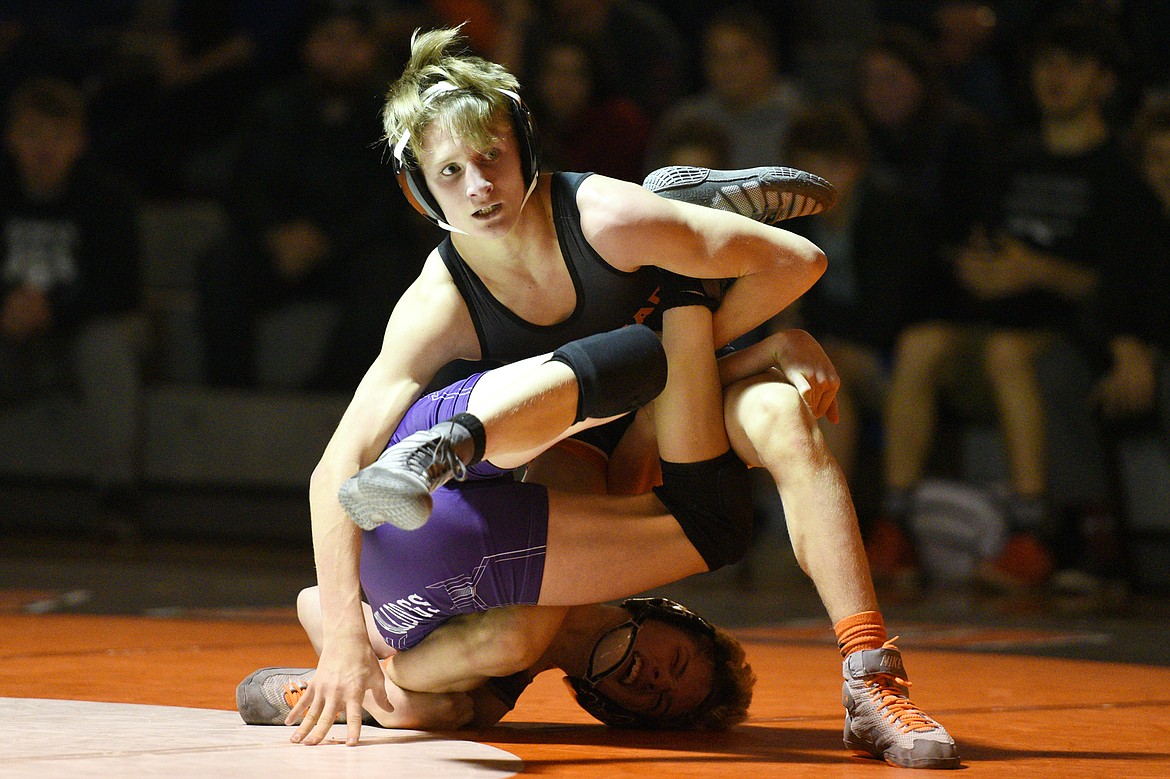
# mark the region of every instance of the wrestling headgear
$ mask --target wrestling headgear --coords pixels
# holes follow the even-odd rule
[[[450,231],[455,231],[446,221],[441,208],[427,186],[422,172],[409,146],[410,132],[404,132],[391,146],[393,170],[399,185],[407,199],[415,209],[437,225]],[[517,93],[509,89],[497,88],[506,97],[521,162],[523,178],[527,187],[526,200],[535,187],[539,166],[539,139],[532,115]],[[424,104],[445,92],[458,91],[459,87],[446,81],[441,81],[427,88],[422,96]]]
[[[644,729],[683,729],[693,726],[706,712],[716,692],[714,688],[703,701],[692,710],[673,717],[655,717],[630,710],[601,693],[596,685],[624,664],[632,651],[638,629],[649,617],[674,624],[688,631],[715,640],[715,628],[700,616],[679,603],[665,598],[629,598],[620,605],[631,614],[631,619],[609,631],[599,639],[591,654],[585,678],[566,676],[564,680],[580,706],[591,715],[606,725],[617,728]],[[629,636],[624,645],[615,645],[614,636],[624,633]]]

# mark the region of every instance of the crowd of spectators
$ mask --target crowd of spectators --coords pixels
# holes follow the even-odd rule
[[[619,0],[120,0],[72,2],[9,3],[0,12],[0,101],[4,103],[5,153],[0,172],[0,221],[4,221],[0,323],[0,402],[11,405],[57,379],[81,389],[97,439],[95,485],[114,495],[130,490],[141,364],[138,210],[143,203],[214,202],[229,228],[199,264],[199,345],[208,385],[256,389],[259,323],[298,306],[317,306],[331,335],[293,389],[349,392],[379,347],[382,323],[436,239],[433,228],[415,215],[395,187],[380,139],[378,109],[384,87],[400,68],[413,28],[462,24],[471,48],[517,72],[542,132],[545,167],[593,171],[635,181],[663,163],[734,167],[779,164],[804,168],[834,181],[841,194],[836,210],[785,225],[814,239],[830,257],[829,271],[809,295],[772,327],[803,326],[822,342],[843,377],[841,425],[824,431],[859,499],[874,575],[887,582],[909,581],[921,574],[912,519],[915,492],[929,475],[947,467],[939,442],[952,411],[974,408],[996,424],[1005,443],[1007,544],[977,574],[990,586],[1050,585],[1056,571],[1124,580],[1126,494],[1115,463],[1125,434],[1168,430],[1162,356],[1170,338],[1164,294],[1170,263],[1170,10],[1157,3],[1035,0],[822,0],[810,3]],[[1092,505],[1060,505],[1047,476],[1054,458],[1106,462],[1110,479]],[[1071,419],[1086,430],[1083,453],[1048,446],[1050,422]],[[1041,367],[1058,346],[1080,369],[1078,383]]]

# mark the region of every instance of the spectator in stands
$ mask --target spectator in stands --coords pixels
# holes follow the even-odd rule
[[[719,170],[729,168],[730,141],[722,126],[714,122],[701,120],[690,123],[677,125],[659,133],[657,139],[658,153],[662,166],[693,166]]]
[[[1082,345],[1094,340],[1093,328],[1084,326],[1098,291],[1111,288],[1119,257],[1143,258],[1157,240],[1152,227],[1155,209],[1121,153],[1103,109],[1116,85],[1122,48],[1115,32],[1098,15],[1071,11],[1050,17],[1029,43],[1029,82],[1040,120],[1037,131],[1018,138],[996,171],[990,206],[983,219],[985,227],[954,260],[963,285],[978,301],[978,327],[965,331],[975,335],[992,388],[1009,459],[1012,493],[1006,506],[1011,536],[1001,555],[981,566],[978,574],[985,583],[1013,588],[1043,584],[1053,569],[1043,395],[1036,369],[1037,358],[1062,336]],[[887,481],[892,497],[905,497],[921,475],[933,428],[933,413],[888,414]],[[912,404],[934,409],[941,360],[927,370],[922,356],[901,339],[890,408]],[[965,332],[953,328],[941,340],[943,354],[960,354]]]
[[[256,44],[242,17],[241,4],[220,0],[178,0],[166,3],[130,1],[110,23],[69,39],[83,54],[85,88],[89,98],[94,153],[134,183],[140,195],[153,199],[219,195],[224,188],[231,143],[239,125],[240,107],[254,101],[256,86]]]
[[[81,91],[66,81],[38,78],[21,83],[9,98],[5,129],[5,155],[0,184],[0,403],[9,404],[33,399],[52,389],[69,389],[78,393],[86,426],[77,436],[78,444],[91,454],[92,478],[103,508],[121,515],[109,518],[129,522],[138,485],[141,420],[139,297],[139,243],[136,204],[128,189],[88,158],[86,108]]]
[[[996,11],[987,0],[941,0],[931,14],[933,36],[931,42],[952,95],[993,122],[1007,121],[1009,109],[1004,66],[996,49],[998,22]]]
[[[588,44],[563,37],[555,37],[543,43],[535,57],[531,106],[540,127],[542,158],[554,169],[588,171],[639,183],[645,173],[644,162],[650,131],[650,121],[634,101],[608,93],[601,79],[596,55]]]
[[[376,145],[380,134],[378,111],[384,82],[380,77],[375,11],[355,1],[321,4],[310,18],[303,47],[305,74],[263,98],[244,134],[227,203],[233,238],[208,256],[201,273],[202,317],[209,382],[222,386],[254,386],[257,381],[257,324],[260,318],[308,302],[324,303],[339,324],[302,387],[352,390],[380,345],[377,339],[396,300],[418,272],[416,241],[421,220],[412,220]]]
[[[775,164],[793,112],[802,102],[802,90],[794,81],[781,74],[773,29],[766,17],[749,7],[736,6],[717,12],[706,26],[703,38],[703,71],[707,87],[699,94],[678,100],[661,120],[661,132],[668,136],[677,127],[701,121],[719,124],[730,139],[729,167],[741,168]],[[653,154],[657,168],[660,154]]]
[[[1108,506],[1081,517],[1080,533],[1072,534],[1071,549],[1057,582],[1066,591],[1089,594],[1109,594],[1108,583],[1132,579],[1126,520],[1132,510],[1132,497],[1127,493],[1121,467],[1122,448],[1129,437],[1150,436],[1170,446],[1170,377],[1166,356],[1170,343],[1170,308],[1166,305],[1165,292],[1170,286],[1170,97],[1163,95],[1150,98],[1139,112],[1132,127],[1131,140],[1137,168],[1156,198],[1160,213],[1145,216],[1155,228],[1154,241],[1137,254],[1119,254],[1114,257],[1120,267],[1103,277],[1102,303],[1103,327],[1088,360],[1097,380],[1090,397],[1113,488]]]
[[[840,374],[843,383],[838,393],[840,422],[820,426],[856,495],[863,491],[858,478],[858,454],[867,422],[871,430],[879,425],[888,385],[890,357],[906,309],[905,280],[918,275],[926,262],[920,212],[892,212],[888,204],[904,201],[896,181],[871,166],[867,130],[855,112],[842,103],[820,103],[801,110],[793,117],[783,158],[793,165],[832,181],[839,196],[834,210],[792,222],[791,229],[822,246],[831,262],[822,279],[799,302],[797,323],[818,339]]]
[[[551,34],[566,35],[590,45],[596,55],[604,88],[612,94],[633,100],[653,124],[685,89],[687,53],[683,37],[668,17],[653,4],[644,0],[509,0],[504,6],[495,54],[525,75],[521,82],[532,83],[536,53]]]
[[[897,180],[909,199],[905,206],[921,210],[927,224],[932,226],[931,247],[941,258],[947,249],[966,242],[977,216],[970,205],[981,200],[988,153],[987,123],[983,117],[954,100],[947,89],[937,61],[925,39],[911,28],[891,27],[880,30],[861,53],[855,87],[858,110],[870,133],[871,162],[880,172]],[[931,279],[932,288],[948,284],[946,263],[939,263],[939,277]],[[940,310],[955,308],[953,299]]]

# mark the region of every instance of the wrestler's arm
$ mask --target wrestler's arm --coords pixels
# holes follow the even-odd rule
[[[722,346],[773,317],[806,292],[826,269],[825,254],[809,240],[777,227],[765,225],[740,215],[660,197],[634,184],[594,175],[584,180],[577,195],[583,233],[594,249],[614,267],[628,271],[650,263],[685,276],[700,278],[734,278],[737,282],[731,286],[714,318],[715,344]]]
[[[502,677],[543,667],[541,661],[561,626],[568,608],[515,605],[454,617],[433,631],[416,646],[396,654],[384,663],[386,674],[393,682],[404,689],[428,692],[466,692],[476,689],[492,677]]]
[[[367,690],[383,696],[380,670],[367,638],[361,607],[359,574],[361,530],[348,519],[336,496],[343,482],[379,455],[405,411],[441,366],[454,358],[478,356],[478,346],[470,316],[436,253],[432,253],[422,272],[395,307],[387,325],[382,350],[364,376],[311,477],[309,492],[313,543],[323,616],[323,645],[316,675],[292,713],[294,719],[308,712],[292,739],[308,744],[320,743],[337,713],[346,713],[348,724],[347,744],[356,744],[360,731],[362,698]]]

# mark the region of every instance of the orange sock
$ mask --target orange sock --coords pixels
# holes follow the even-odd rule
[[[842,656],[846,657],[856,651],[881,648],[888,638],[882,615],[876,611],[866,611],[843,618],[833,626]]]

